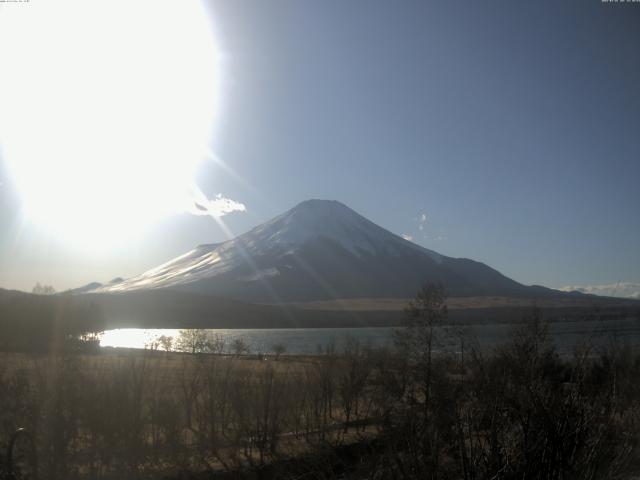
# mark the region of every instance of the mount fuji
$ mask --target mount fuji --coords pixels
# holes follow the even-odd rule
[[[324,200],[307,200],[281,215],[235,238],[222,243],[201,245],[181,256],[137,276],[93,289],[90,293],[120,293],[154,289],[170,289],[260,303],[301,302],[356,298],[410,298],[426,282],[441,283],[451,296],[500,296],[537,297],[561,294],[543,287],[525,286],[508,278],[485,264],[468,259],[447,257],[404,239],[375,224],[340,202]]]

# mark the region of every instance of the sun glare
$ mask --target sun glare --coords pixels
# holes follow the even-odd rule
[[[0,140],[1,153],[19,192],[28,219],[47,231],[75,244],[108,246],[141,232],[153,222],[170,213],[188,209],[195,172],[209,141],[217,106],[217,54],[207,14],[199,1],[174,1],[65,0],[59,1],[32,0],[28,3],[6,4],[0,7]]]

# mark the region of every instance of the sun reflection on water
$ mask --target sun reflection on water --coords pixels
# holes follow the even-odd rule
[[[159,338],[163,336],[172,337],[177,340],[180,331],[175,329],[155,329],[151,330],[131,328],[104,331],[100,337],[100,346],[105,347],[132,348],[140,349],[149,348],[155,343],[157,343]]]

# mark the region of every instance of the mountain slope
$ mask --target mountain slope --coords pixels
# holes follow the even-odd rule
[[[170,288],[268,303],[364,297],[412,297],[424,282],[441,282],[452,296],[502,295],[509,296],[541,296],[559,293],[542,287],[526,287],[506,277],[486,265],[472,260],[447,257],[412,243],[384,229],[336,201],[308,200],[279,216],[234,239],[218,244],[203,245],[154,269],[116,284],[99,287],[95,292],[126,292],[144,289]]]

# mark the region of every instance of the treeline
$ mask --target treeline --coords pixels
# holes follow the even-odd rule
[[[347,435],[351,435],[359,421],[376,417],[372,386],[367,380],[373,372],[373,351],[364,351],[353,341],[348,350],[339,355],[329,348],[321,358],[304,361],[286,359],[263,361],[246,358],[203,354],[188,355],[149,351],[119,356],[83,356],[72,354],[27,358],[15,355],[3,363],[0,386],[0,440],[7,439],[14,428],[24,426],[35,433],[42,478],[154,478],[159,474],[239,469],[265,464],[277,458],[341,443]]]
[[[435,355],[438,339],[435,327],[447,317],[442,288],[427,287],[409,307],[407,328],[399,335],[398,343],[403,349],[406,373],[395,392],[389,391],[389,399],[379,440],[384,446],[384,452],[371,467],[372,478],[422,479],[427,478],[484,479],[628,479],[640,471],[638,444],[640,437],[640,353],[628,347],[618,347],[613,339],[607,348],[596,350],[587,336],[571,358],[560,358],[540,311],[535,308],[524,324],[515,328],[508,342],[490,351],[479,350],[461,333],[458,337],[459,348],[445,355]]]
[[[508,342],[492,351],[480,351],[463,332],[456,332],[456,348],[443,352],[443,329],[436,328],[447,316],[441,289],[426,288],[408,308],[406,328],[399,331],[394,349],[371,349],[352,339],[339,351],[330,346],[314,357],[284,357],[274,360],[204,354],[177,354],[155,351],[126,355],[93,356],[68,354],[39,356],[4,355],[0,373],[0,442],[17,426],[25,426],[35,434],[39,458],[40,478],[55,479],[227,478],[388,479],[626,479],[640,470],[637,451],[640,438],[640,354],[627,348],[591,349],[587,343],[570,358],[558,356],[544,320],[535,311],[527,323],[517,328]]]
[[[78,338],[84,334],[90,334],[104,330],[106,323],[102,308],[93,301],[68,294],[56,295],[39,295],[14,292],[0,295],[0,351],[44,352],[57,351],[64,349],[73,350],[97,347],[97,342],[79,342]]]

